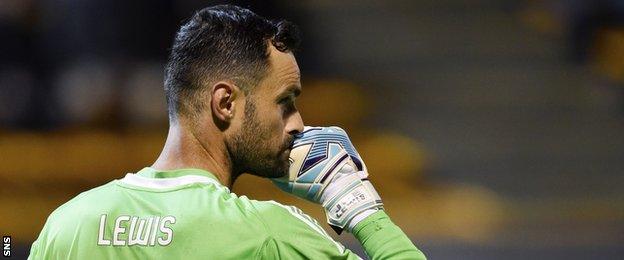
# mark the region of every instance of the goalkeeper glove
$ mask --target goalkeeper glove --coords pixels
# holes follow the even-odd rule
[[[350,232],[359,221],[379,210],[383,209],[383,205],[379,196],[368,179],[368,175],[366,167],[344,130],[338,127],[306,127],[303,132],[296,136],[289,158],[290,162],[289,175],[272,180],[282,190],[312,202],[321,204],[325,211],[328,223],[339,234],[345,229]]]

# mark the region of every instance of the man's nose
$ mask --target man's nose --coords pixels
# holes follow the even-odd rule
[[[297,111],[298,112],[292,114],[288,117],[286,127],[287,132],[292,135],[297,134],[303,132],[304,126],[304,124],[301,116],[299,112]]]

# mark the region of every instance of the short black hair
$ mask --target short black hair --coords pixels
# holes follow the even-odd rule
[[[233,80],[247,95],[252,89],[265,76],[268,66],[268,46],[269,42],[280,51],[285,52],[297,50],[300,41],[298,28],[294,24],[284,20],[275,21],[264,18],[247,9],[231,5],[218,5],[205,8],[195,13],[192,18],[179,29],[174,40],[165,70],[164,86],[168,107],[170,120],[175,120],[179,114],[196,114],[203,109],[205,105],[197,94],[219,80]]]

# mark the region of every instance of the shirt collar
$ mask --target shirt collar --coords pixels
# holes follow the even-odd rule
[[[211,173],[205,170],[189,168],[185,169],[167,170],[158,170],[147,166],[135,174],[130,173],[120,180],[123,183],[141,187],[162,189],[165,188],[174,188],[179,186],[197,183],[211,183],[218,186],[228,188],[221,184],[217,178]]]
[[[195,175],[204,176],[210,178],[214,180],[219,181],[213,174],[205,170],[193,168],[187,168],[171,170],[161,170],[155,169],[151,167],[146,167],[135,174],[143,177],[152,178],[173,178],[191,175]]]

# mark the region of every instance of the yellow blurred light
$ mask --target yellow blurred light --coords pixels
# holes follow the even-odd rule
[[[624,28],[611,28],[609,29],[603,29],[597,34],[592,54],[592,68],[598,73],[603,75],[612,80],[622,82],[624,81]]]
[[[337,125],[347,129],[353,129],[367,113],[368,108],[371,104],[365,95],[359,87],[351,82],[336,80],[316,80],[309,82],[304,82],[303,91],[302,95],[297,99],[297,104],[306,125]]]
[[[426,153],[423,147],[413,139],[399,134],[389,133],[383,133],[375,135],[370,135],[356,144],[358,150],[372,175],[385,176],[383,177],[392,176],[401,180],[410,179],[418,179],[421,175],[426,164]]]

